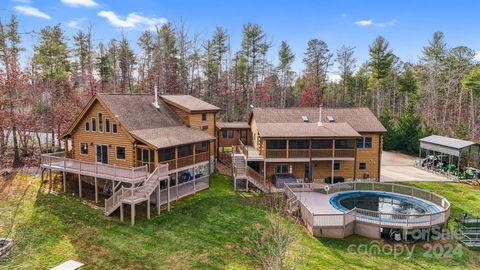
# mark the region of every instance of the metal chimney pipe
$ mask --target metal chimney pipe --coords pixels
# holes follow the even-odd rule
[[[155,99],[154,103],[151,103],[155,106],[154,107],[158,109],[159,108],[158,99],[158,86],[155,85],[154,88],[154,93]]]
[[[319,125],[317,126],[323,126],[322,119],[322,110],[323,104],[324,103],[320,104],[319,109],[319,119],[317,124]]]

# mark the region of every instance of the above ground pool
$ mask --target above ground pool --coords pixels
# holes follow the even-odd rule
[[[437,213],[439,210],[437,206],[431,202],[410,196],[396,193],[376,191],[350,191],[333,194],[330,200],[330,204],[337,209],[343,212],[346,212],[354,208],[372,211],[376,211],[387,214],[399,214],[416,215]]]

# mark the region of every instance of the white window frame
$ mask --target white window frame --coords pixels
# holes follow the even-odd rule
[[[88,156],[88,150],[89,146],[88,148],[88,143],[84,142],[80,142],[79,147],[80,152],[79,152],[81,156]],[[82,144],[85,144],[87,148],[87,154],[83,154],[82,151]]]

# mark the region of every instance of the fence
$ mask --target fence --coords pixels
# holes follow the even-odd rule
[[[288,198],[296,197],[295,192],[317,192],[325,194],[331,194],[344,191],[361,190],[365,190],[396,193],[410,196],[414,196],[431,202],[443,208],[439,212],[424,214],[410,214],[388,213],[355,208],[347,212],[336,214],[329,214],[313,213],[300,199],[299,201],[301,216],[305,223],[312,228],[339,227],[345,226],[355,221],[360,221],[376,225],[387,227],[424,228],[436,225],[444,224],[448,219],[450,215],[450,203],[443,197],[435,193],[414,187],[390,183],[366,182],[353,182],[349,183],[339,183],[321,187],[319,184],[286,184],[285,189],[285,193]]]

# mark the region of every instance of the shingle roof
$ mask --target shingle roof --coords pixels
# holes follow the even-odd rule
[[[250,127],[248,123],[249,122],[217,122],[216,125],[218,129],[236,128],[239,129],[249,129]]]
[[[257,123],[257,128],[259,132],[261,137],[360,137],[361,135],[356,131],[347,123],[323,123],[322,127],[315,123],[287,123],[289,124],[281,123]]]
[[[140,139],[145,141],[158,148],[162,148],[185,144],[193,143],[210,140],[214,140],[216,138],[211,136],[207,133],[199,130],[194,129],[184,126],[174,126],[176,127],[171,127],[150,129],[138,130],[130,132],[132,134]]]
[[[456,149],[459,150],[472,145],[474,145],[477,143],[470,141],[453,138],[442,136],[434,135],[430,135],[432,136],[425,137],[420,139],[421,142],[424,142],[438,145]]]
[[[190,111],[218,111],[222,109],[206,102],[202,100],[189,95],[161,95],[161,98],[167,101],[178,105]]]
[[[348,123],[352,128],[358,132],[386,132],[386,130],[380,122],[368,108],[322,108],[322,123],[328,123],[327,116],[333,116],[335,120],[335,123]],[[253,109],[253,116],[257,125],[260,123],[303,123],[302,116],[306,116],[311,123],[317,123],[319,116],[319,108],[312,108],[297,107],[293,108],[257,108]]]
[[[97,96],[108,108],[114,115],[126,130],[134,136],[158,148],[163,148],[178,145],[210,140],[216,139],[202,131],[185,126],[177,114],[161,99],[158,102],[158,108],[153,107],[154,95],[144,94],[110,94],[98,93]]]
[[[183,125],[184,124],[168,105],[160,100],[158,110],[152,104],[154,101],[154,95],[144,94],[111,94],[99,93],[98,96],[101,100],[128,131],[176,126]]]

